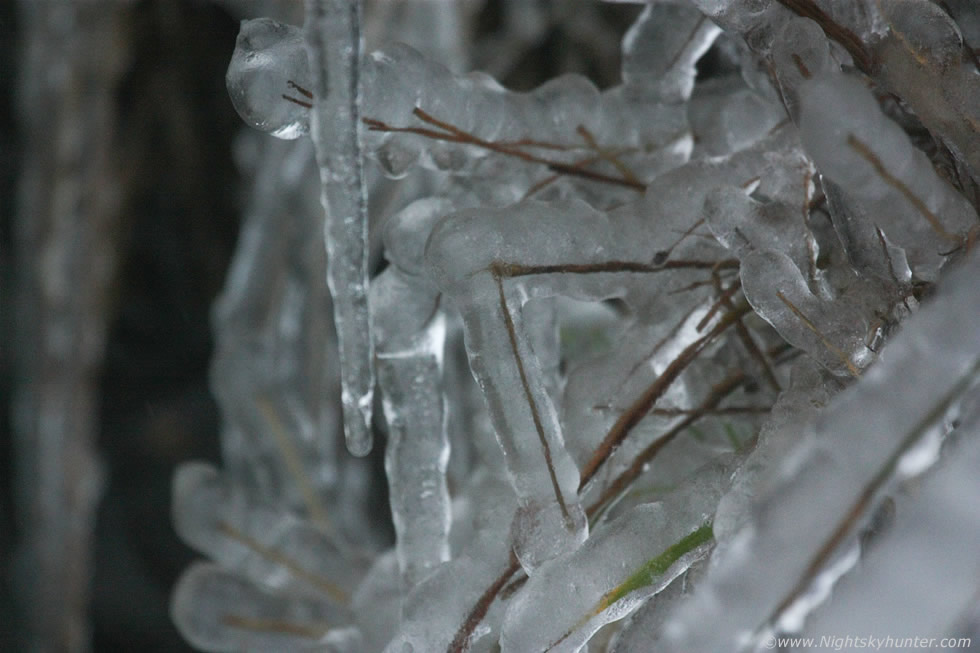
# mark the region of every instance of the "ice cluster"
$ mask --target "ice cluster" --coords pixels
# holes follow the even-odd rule
[[[228,92],[245,122],[295,144],[248,135],[242,157],[254,182],[236,260],[214,314],[218,345],[211,382],[223,410],[224,469],[186,462],[174,477],[173,523],[186,542],[209,559],[187,569],[173,595],[172,616],[189,643],[205,651],[322,651],[408,653],[483,651],[752,651],[779,634],[980,637],[978,438],[980,434],[980,258],[975,251],[980,201],[980,4],[923,0],[649,0],[622,38],[622,82],[602,91],[581,75],[562,75],[529,92],[508,91],[487,74],[459,72],[402,43],[363,54],[359,3],[348,0],[306,0],[304,28],[261,18],[244,21],[227,75]],[[377,431],[382,437],[393,541],[371,510],[373,471],[366,459]],[[429,42],[426,52],[458,51],[458,39]],[[380,240],[385,264],[373,267],[370,245]],[[464,10],[448,3],[449,24],[462,24]]]

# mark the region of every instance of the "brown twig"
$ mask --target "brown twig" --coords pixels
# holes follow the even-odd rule
[[[800,16],[811,19],[821,27],[828,37],[840,44],[851,56],[859,70],[870,75],[874,68],[874,61],[860,37],[849,29],[835,22],[832,17],[828,14],[812,0],[777,0],[780,4]]]
[[[590,131],[584,125],[579,125],[576,131],[582,136],[588,147],[594,151],[601,159],[606,161],[612,165],[621,174],[622,178],[640,185],[644,185],[626,164],[619,160],[612,150],[600,146]]]
[[[320,640],[329,630],[329,626],[323,625],[301,624],[280,619],[252,617],[230,614],[226,614],[221,617],[221,621],[224,625],[234,628],[253,632],[272,633],[301,637],[313,640]]]
[[[943,237],[959,244],[962,239],[958,236],[946,231],[938,217],[928,207],[923,200],[916,195],[904,182],[890,173],[877,155],[864,143],[853,134],[849,134],[847,138],[847,144],[863,158],[870,163],[881,178],[888,184],[900,192],[928,221],[936,233]]]
[[[509,308],[503,286],[503,279],[494,266],[491,270],[498,289],[499,299],[499,307],[502,312],[505,325],[510,343],[515,359],[519,376],[531,413],[533,423],[540,443],[555,497],[567,527],[573,529],[573,521],[566,505],[557,477],[552,458],[550,446],[547,439],[536,403],[530,389],[523,361],[519,352],[516,329]]]
[[[586,169],[574,164],[570,164],[552,160],[529,153],[510,145],[483,139],[432,116],[417,106],[413,111],[413,115],[424,122],[438,128],[443,131],[416,127],[394,127],[376,119],[364,118],[363,122],[373,131],[404,133],[412,133],[436,140],[452,142],[479,147],[491,151],[520,159],[527,162],[539,164],[556,173],[626,187],[639,192],[645,191],[646,184]]]
[[[746,379],[745,372],[737,371],[716,385],[702,403],[691,411],[686,417],[638,454],[630,466],[605,488],[598,499],[586,509],[587,516],[592,519],[600,509],[610,501],[621,494],[632,482],[642,474],[647,464],[668,444],[680,434],[715,408],[726,397],[741,385]]]
[[[483,593],[468,615],[466,619],[457,631],[446,653],[464,653],[468,648],[470,637],[485,616],[498,594],[514,574],[521,568],[516,556],[512,553],[508,567],[498,577]]]
[[[735,325],[737,335],[751,357],[756,360],[770,385],[776,392],[780,392],[782,389],[775,373],[765,355],[758,346],[741,318],[737,318]],[[712,275],[715,282],[715,286],[720,296],[720,300],[727,311],[734,311],[734,306],[731,300],[731,288],[737,288],[741,286],[741,280],[739,279],[732,283],[729,289],[722,289],[722,282],[717,270],[713,270]]]
[[[846,353],[835,344],[829,340],[810,318],[780,291],[777,291],[777,296],[804,325],[819,338],[821,342],[827,349],[838,357],[854,378],[860,378],[860,371],[849,358]]]
[[[686,347],[664,370],[660,375],[636,401],[620,416],[584,466],[581,475],[579,490],[581,492],[627,436],[634,426],[647,415],[655,403],[669,388],[684,369],[693,362],[709,343],[735,323],[736,319],[750,310],[748,304],[743,302],[736,310],[727,314],[706,334]]]

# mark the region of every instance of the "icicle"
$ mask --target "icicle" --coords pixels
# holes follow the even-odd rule
[[[434,568],[449,558],[450,505],[446,481],[446,469],[449,456],[448,416],[443,383],[443,360],[446,337],[446,319],[441,309],[438,291],[422,273],[424,243],[433,222],[452,209],[452,203],[440,198],[426,198],[412,203],[390,218],[385,226],[383,237],[387,257],[392,263],[372,284],[370,298],[375,330],[378,376],[388,430],[385,460],[392,514],[396,535],[396,552],[405,591],[409,590]]]
[[[391,268],[373,282],[371,296],[373,313],[377,330],[377,356],[378,376],[388,428],[385,468],[388,476],[391,507],[396,536],[398,559],[406,588],[410,588],[437,565],[448,559],[449,501],[445,475],[449,454],[445,400],[442,388],[442,360],[445,343],[445,318],[438,312],[435,290],[412,287],[398,270]]]
[[[372,448],[371,419],[374,381],[372,329],[367,299],[368,283],[368,233],[366,192],[363,177],[360,74],[361,42],[359,0],[306,0],[305,36],[313,79],[312,90],[314,97],[311,120],[311,130],[323,189],[322,200],[325,213],[324,234],[328,254],[327,278],[333,300],[340,355],[344,422],[348,451],[357,456],[366,455]]]

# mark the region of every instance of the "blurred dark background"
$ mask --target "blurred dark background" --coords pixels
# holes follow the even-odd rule
[[[28,598],[34,544],[61,537],[61,523],[33,533],[32,516],[15,498],[58,449],[39,440],[35,460],[33,445],[17,444],[14,426],[17,388],[59,383],[67,372],[47,359],[36,333],[52,315],[51,302],[64,301],[98,336],[81,363],[91,374],[80,382],[93,401],[89,445],[102,467],[102,486],[96,509],[94,537],[79,540],[91,548],[87,615],[93,651],[188,651],[166,614],[170,587],[194,554],[179,542],[169,523],[170,478],[176,463],[196,457],[219,461],[217,410],[206,381],[212,345],[208,310],[221,287],[236,241],[242,184],[232,160],[233,139],[243,126],[227,98],[223,80],[238,30],[237,0],[80,0],[71,25],[49,11],[61,0],[4,0],[0,10],[0,651],[27,650],[18,635],[34,618],[32,606],[45,587]],[[535,39],[503,63],[493,53],[508,25],[504,1],[489,0],[478,5],[472,26],[474,67],[494,69],[511,88],[528,89],[561,72],[582,72],[604,87],[618,82],[618,48],[597,50],[589,35],[597,28],[581,29],[564,0],[537,3],[564,7]],[[41,297],[51,247],[91,257],[68,276],[67,299]],[[606,31],[621,35],[640,9],[629,5],[603,5],[581,0],[594,8]],[[94,221],[83,243],[72,230],[91,226],[59,223],[58,200],[68,193],[74,219]],[[67,134],[81,143],[73,168],[65,171],[58,139]],[[104,278],[91,268],[107,260]],[[84,410],[77,430],[86,438]],[[35,583],[43,585],[48,577],[39,572]],[[64,473],[74,474],[70,457]]]

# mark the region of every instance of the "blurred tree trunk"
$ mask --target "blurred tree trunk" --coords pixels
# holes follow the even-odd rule
[[[126,66],[130,48],[125,17],[129,3],[58,0],[23,0],[19,3],[21,47],[18,111],[23,149],[14,232],[15,261],[14,488],[19,538],[16,557],[15,592],[22,611],[22,651],[87,651],[90,646],[89,604],[94,517],[102,486],[102,474],[95,450],[98,427],[99,388],[120,238],[122,183],[116,155],[114,90]]]

